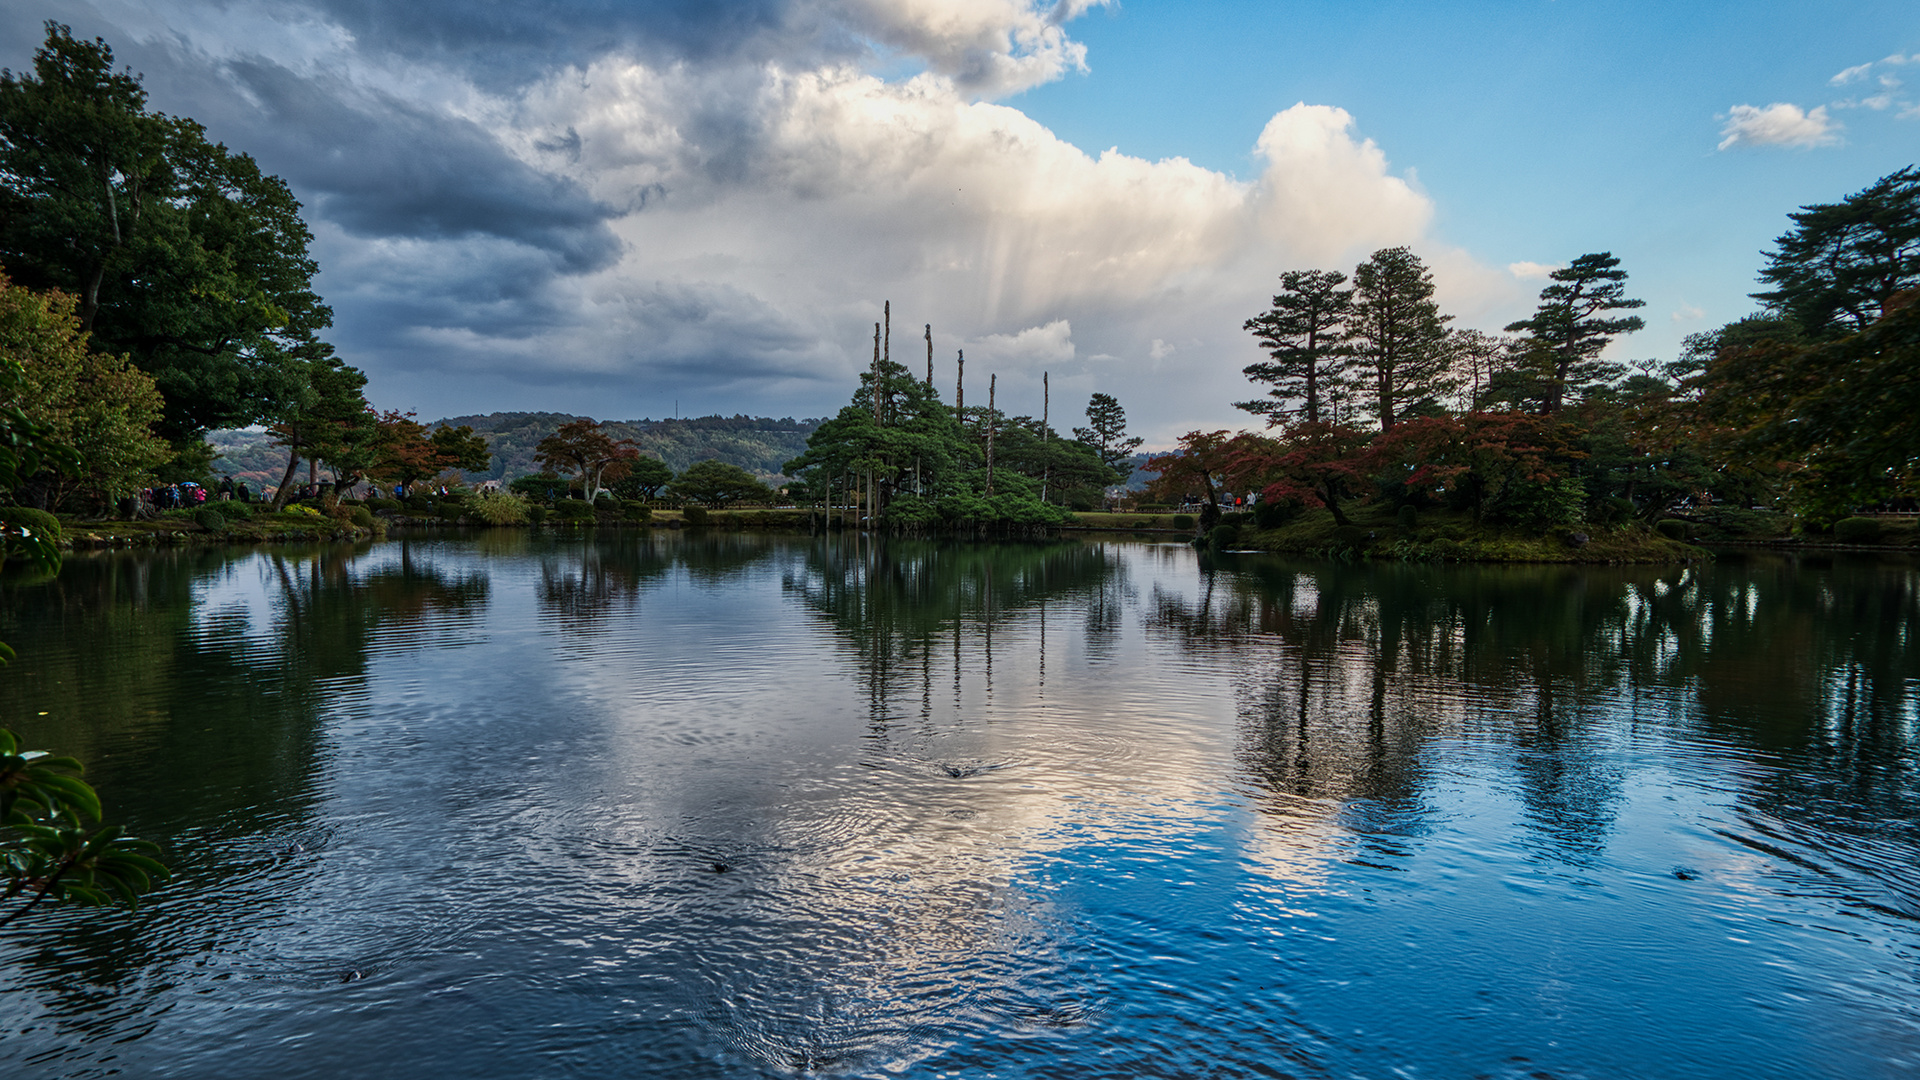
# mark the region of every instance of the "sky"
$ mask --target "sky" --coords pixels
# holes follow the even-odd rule
[[[1114,394],[1151,448],[1190,430],[1258,425],[1230,404],[1261,393],[1240,372],[1262,354],[1242,323],[1264,310],[1288,269],[1351,269],[1378,248],[1407,245],[1430,266],[1452,325],[1494,331],[1531,313],[1548,271],[1590,251],[1618,255],[1648,327],[1612,345],[1613,359],[1673,359],[1683,338],[1754,311],[1755,273],[1797,206],[1834,201],[1920,159],[1920,6],[1905,2],[1515,0],[1483,3],[1025,0],[96,0],[0,0],[0,66],[28,70],[49,18],[109,43],[163,112],[190,117],[288,183],[304,206],[339,353],[368,373],[373,404],[436,416],[544,409],[611,419],[712,414],[829,416],[849,399],[889,300],[892,358],[924,371],[930,323],[937,384],[950,401],[962,349],[969,402],[983,403],[991,373],[1004,412],[1039,415],[1044,372],[1056,429],[1078,423],[1091,392]]]

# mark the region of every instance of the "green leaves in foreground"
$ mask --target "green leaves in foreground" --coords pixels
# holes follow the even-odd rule
[[[15,733],[0,728],[0,901],[20,901],[0,915],[1,926],[48,898],[90,906],[124,903],[129,909],[137,908],[139,898],[168,874],[164,865],[152,857],[159,849],[149,842],[123,836],[120,826],[97,826],[102,810],[97,792],[77,775],[84,769],[78,760],[35,750],[21,750]]]

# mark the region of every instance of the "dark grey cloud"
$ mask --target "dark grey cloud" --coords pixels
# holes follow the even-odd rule
[[[315,211],[352,234],[387,237],[452,238],[481,234],[512,240],[551,254],[566,272],[599,269],[617,259],[621,245],[605,223],[620,212],[593,199],[574,182],[539,171],[509,154],[496,137],[476,124],[392,98],[349,87],[329,77],[304,77],[262,60],[226,64],[228,75],[260,106],[250,119],[248,146],[312,199]]]
[[[472,0],[312,0],[289,8],[317,12],[353,32],[362,48],[452,63],[471,72],[478,83],[496,88],[537,78],[559,66],[583,64],[614,50],[650,60],[687,60],[695,63],[729,59],[761,60],[776,54],[791,59],[798,48],[819,55],[852,54],[860,45],[833,19],[820,17],[812,0],[499,0],[477,3]]]

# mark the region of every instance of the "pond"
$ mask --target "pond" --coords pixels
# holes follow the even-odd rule
[[[1127,541],[984,545],[669,533],[580,538],[504,533],[356,546],[75,556],[55,583],[0,589],[0,635],[22,654],[0,677],[0,724],[86,760],[114,818],[163,845],[177,876],[136,914],[43,908],[0,931],[0,1075],[12,1077],[1459,1077],[1901,1077],[1920,1074],[1920,574],[1905,562],[1733,557],[1699,567],[1470,567],[1308,563]]]

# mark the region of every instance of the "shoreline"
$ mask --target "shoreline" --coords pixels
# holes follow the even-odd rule
[[[1807,537],[1703,537],[1684,543],[1637,524],[1581,531],[1575,528],[1544,533],[1488,527],[1434,513],[1430,524],[1405,525],[1370,508],[1359,508],[1344,527],[1336,525],[1325,511],[1309,511],[1280,526],[1261,529],[1245,518],[1227,520],[1203,541],[1192,527],[1176,526],[1173,514],[1088,513],[1051,530],[1058,535],[1108,536],[1190,542],[1220,553],[1262,553],[1332,560],[1432,561],[1489,564],[1685,564],[1714,559],[1716,550],[1920,555],[1920,546],[1905,538],[1881,544],[1849,544]],[[233,519],[218,531],[189,520],[63,520],[60,548],[75,552],[286,543],[365,542],[406,534],[508,529],[534,531],[701,529],[818,534],[819,511],[796,509],[707,510],[704,522],[689,522],[681,510],[656,510],[644,522],[610,515],[515,525],[492,525],[465,517],[425,516],[378,511],[369,525],[305,509]]]

